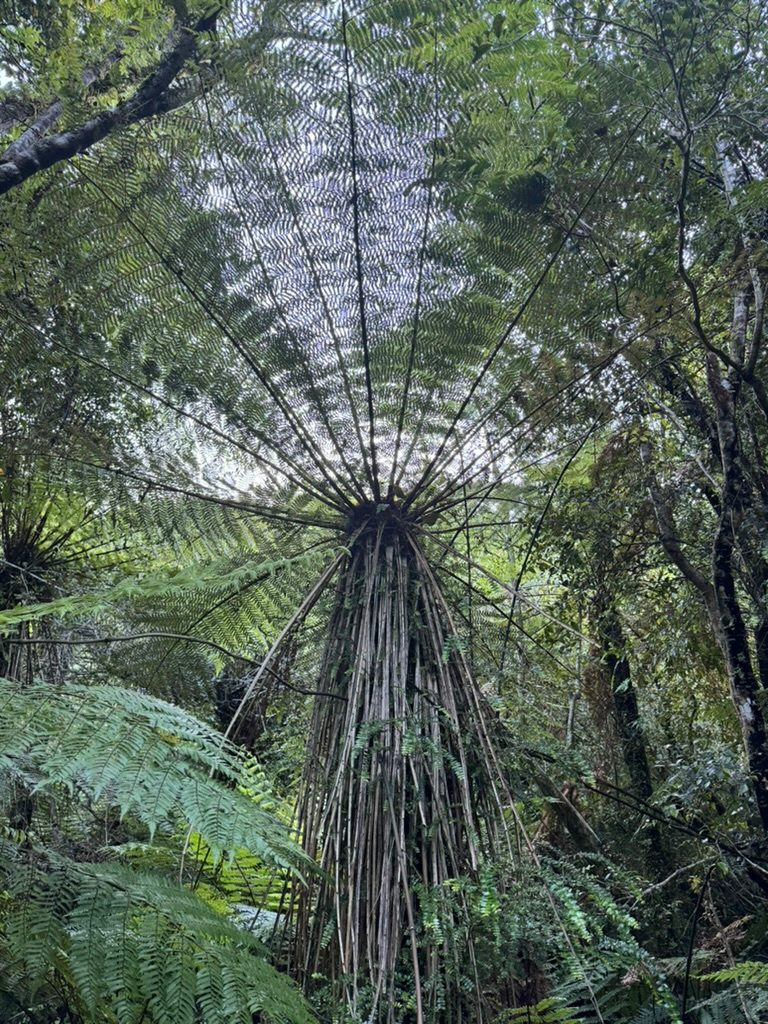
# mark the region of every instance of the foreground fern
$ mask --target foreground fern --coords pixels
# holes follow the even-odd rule
[[[215,908],[178,880],[178,860],[185,832],[194,830],[208,846],[213,862],[245,848],[277,868],[299,870],[303,858],[281,825],[250,796],[236,788],[244,766],[216,732],[177,708],[139,693],[104,686],[28,687],[1,681],[0,692],[0,797],[4,820],[1,864],[3,897],[0,906],[0,1014],[7,1021],[61,1019],[172,1024],[251,1022],[253,1013],[264,1010],[273,1020],[301,1024],[311,1019],[296,989],[266,961],[264,946],[230,914]]]

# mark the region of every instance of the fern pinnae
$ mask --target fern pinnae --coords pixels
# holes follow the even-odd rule
[[[241,452],[279,474],[294,485],[302,488],[322,502],[333,506],[332,495],[328,492],[317,490],[317,485],[313,478],[303,473],[299,476],[295,476],[284,468],[286,464],[280,465],[265,458],[263,452],[258,453],[232,435],[221,430],[208,420],[173,402],[153,390],[126,376],[108,365],[92,359],[74,350],[55,341],[50,341],[57,347],[72,354],[77,354],[77,358],[106,373],[121,383],[142,394],[168,409],[182,419],[189,420],[217,439],[232,445]],[[255,437],[263,443],[267,438],[258,431],[253,431]],[[342,510],[344,506],[335,506]]]
[[[346,103],[349,133],[349,151],[352,186],[352,197],[353,235],[360,328],[368,420],[368,445],[362,447],[361,453],[366,473],[375,501],[381,502],[381,495],[375,435],[375,417],[373,388],[371,374],[371,356],[368,332],[366,302],[361,245],[360,204],[358,169],[357,129],[349,47],[347,11],[344,0],[341,2],[341,38],[346,94]],[[367,461],[370,456],[370,467]]]
[[[504,1010],[496,1019],[497,1024],[572,1024],[582,1024],[581,1017],[576,1010],[563,1005],[562,1001],[556,998],[551,997],[540,1001],[533,1006],[521,1006]]]
[[[315,585],[306,596],[300,606],[284,628],[264,658],[258,673],[251,682],[235,712],[228,728],[224,735],[227,739],[238,723],[238,719],[246,707],[263,673],[267,670],[269,663],[281,648],[286,638],[304,621],[324,592],[326,587],[336,574],[342,563],[346,553],[341,552],[327,568]]]
[[[629,132],[623,139],[586,199],[572,220],[571,226],[546,260],[543,269],[538,275],[498,340],[492,348],[479,371],[471,384],[445,432],[445,436],[422,478],[424,482],[429,476],[443,472],[453,456],[446,449],[472,399],[493,365],[542,287],[563,251],[573,230],[587,212],[619,162],[635,134]],[[464,440],[464,444],[470,444],[499,411],[512,397],[512,393],[507,392],[482,415],[473,424]],[[639,130],[650,115],[647,111],[635,124],[634,131]]]
[[[315,286],[320,296],[322,306],[336,354],[350,410],[361,447],[364,452],[357,411],[350,387],[347,370],[334,325],[315,266],[296,212],[294,202],[280,169],[268,131],[264,131],[264,140],[289,209]],[[294,340],[294,356],[304,367],[310,382],[309,393],[325,427],[327,435],[343,466],[353,487],[356,487],[356,477],[315,389],[312,377],[312,370],[306,358],[300,341],[295,335],[290,324],[281,312],[286,329]],[[263,280],[277,309],[281,309],[266,266],[259,254],[259,243],[252,233],[250,217],[245,214],[240,203],[238,190],[232,184],[221,148],[216,142],[215,148],[219,165],[225,177],[231,198],[239,210],[244,228],[254,254],[259,263]],[[203,100],[212,138],[216,138],[211,119],[208,94],[204,93]],[[338,496],[344,501],[345,493],[338,488]],[[358,491],[358,496],[364,499],[364,491]]]
[[[273,573],[272,569],[268,574],[244,583],[231,593],[225,594],[211,605],[206,602],[206,606],[191,620],[185,620],[184,627],[185,633],[190,634],[195,631],[225,606],[236,601],[241,602],[253,588],[262,586]],[[168,658],[172,656],[175,642],[163,651],[158,662],[153,671],[153,676],[160,671]],[[313,543],[305,548],[301,555],[307,555],[311,552],[320,551],[330,543],[325,538]],[[264,607],[260,606],[259,616],[263,620],[271,621],[271,616],[266,616]],[[257,663],[248,658],[242,658],[239,653],[231,652],[234,657],[256,665]],[[239,618],[241,612],[241,606],[237,612]],[[248,640],[252,641],[253,630]],[[223,647],[220,652],[225,653]]]
[[[156,490],[236,510],[255,513],[267,520],[272,520],[279,523],[298,524],[340,530],[340,524],[331,519],[324,519],[314,516],[307,516],[282,512],[278,508],[225,498],[216,495],[177,485],[133,471],[109,465],[93,463],[83,460],[72,460],[80,462],[83,466],[145,485]]]
[[[75,862],[51,849],[29,861],[21,855],[2,859],[6,898],[2,911],[12,949],[23,965],[28,984],[44,999],[50,983],[71,987],[70,1006],[80,1006],[87,1019],[115,1012],[122,1021],[139,1020],[142,1006],[151,1006],[157,1024],[177,1024],[195,1019],[197,964],[207,964],[210,976],[228,968],[238,971],[242,983],[232,995],[226,1015],[220,1006],[209,1024],[228,1024],[244,1017],[248,1006],[268,1011],[275,1019],[309,1024],[309,1014],[290,983],[262,960],[264,950],[255,938],[203,903],[196,894],[151,871],[120,864]],[[175,822],[180,812],[205,830],[213,847],[224,853],[248,846],[264,859],[292,870],[303,860],[283,827],[242,792],[229,789],[205,777],[209,768],[235,782],[240,776],[240,760],[219,734],[177,708],[144,695],[102,686],[54,688],[39,683],[21,691],[11,682],[1,686],[5,701],[0,724],[6,763],[35,778],[24,766],[30,760],[40,768],[39,792],[69,783],[141,819],[151,828],[161,820]],[[27,708],[34,712],[23,734],[17,728]],[[3,940],[3,971],[9,969]],[[145,798],[157,793],[154,806]]]
[[[70,687],[54,702],[50,687],[35,686],[19,695],[11,683],[4,687],[18,708],[31,704],[38,709],[48,704],[49,714],[45,719],[37,712],[29,722],[24,737],[14,736],[10,728],[2,730],[8,757],[31,756],[40,760],[44,780],[69,784],[89,785],[96,794],[105,794],[125,812],[139,816],[151,830],[179,804],[192,822],[201,814],[209,827],[211,844],[224,852],[249,845],[245,837],[258,842],[258,853],[271,855],[270,848],[279,863],[286,864],[286,854],[292,847],[280,828],[271,827],[269,816],[251,806],[243,795],[222,788],[199,772],[212,772],[236,781],[240,768],[218,733],[157,699],[102,687]],[[270,838],[265,844],[247,822],[249,813]],[[218,809],[226,807],[226,821],[221,821]],[[80,775],[85,765],[94,766],[86,775]],[[146,799],[147,793],[154,793],[154,803]],[[231,819],[240,817],[245,823],[241,826]],[[60,706],[65,695],[69,708]],[[94,696],[101,702],[93,708]]]
[[[182,289],[217,327],[281,412],[303,449],[306,456],[315,464],[328,485],[343,497],[323,458],[318,461],[317,448],[275,385],[261,369],[246,345],[235,336],[224,319],[198,291],[189,283],[181,269],[165,257],[142,227],[130,216],[121,211],[141,240],[156,257],[171,281],[177,281]],[[108,202],[120,209],[119,204],[107,194],[103,193]],[[98,183],[81,172],[90,184],[98,188]],[[276,455],[285,459],[285,452],[274,451]]]
[[[262,125],[262,132],[275,174],[288,207],[292,221],[307,263],[313,285],[317,293],[336,357],[343,384],[345,395],[361,453],[365,450],[358,409],[355,401],[346,360],[343,355],[342,346],[318,268],[301,222],[296,202],[291,193],[268,130]],[[350,485],[355,489],[359,499],[365,499],[365,493],[358,485],[356,475],[342,447],[337,441],[328,419],[324,416],[323,421],[336,451],[347,474]],[[322,414],[322,406],[318,402],[318,406]]]
[[[702,975],[701,980],[713,982],[724,982],[737,981],[747,984],[762,986],[768,986],[768,962],[745,960],[732,966]]]
[[[426,256],[435,187],[435,172],[437,153],[439,88],[437,45],[438,37],[435,25],[433,55],[434,95],[433,130],[431,142],[431,156],[428,176],[427,199],[424,214],[424,227],[417,257],[417,275],[414,310],[414,317],[399,413],[397,418],[396,435],[388,489],[388,493],[395,493],[395,488],[401,486],[403,476],[410,461],[419,433],[418,429],[414,431],[409,449],[401,465],[399,465],[399,457],[412,381],[421,317]]]

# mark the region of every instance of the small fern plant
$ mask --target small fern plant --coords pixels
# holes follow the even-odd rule
[[[17,1024],[52,1020],[113,1024],[251,1024],[255,1012],[286,1024],[309,1024],[312,1018],[297,989],[267,961],[267,950],[225,896],[213,900],[201,864],[187,856],[187,867],[195,866],[194,880],[186,880],[184,851],[190,835],[200,836],[208,851],[207,865],[211,870],[246,852],[279,876],[300,875],[309,865],[264,799],[253,799],[253,771],[242,786],[244,766],[235,750],[213,729],[178,708],[138,692],[102,685],[34,685],[24,688],[4,679],[0,686],[0,1019]]]

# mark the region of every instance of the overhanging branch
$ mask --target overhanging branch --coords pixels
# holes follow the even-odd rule
[[[164,112],[177,105],[183,89],[171,90],[170,87],[195,51],[198,34],[213,30],[219,12],[217,8],[198,21],[194,28],[182,30],[175,45],[162,59],[155,70],[142,84],[130,98],[96,115],[82,124],[50,136],[43,137],[25,147],[10,147],[0,165],[0,194],[6,193],[37,173],[87,150],[105,137],[116,127],[129,125]]]

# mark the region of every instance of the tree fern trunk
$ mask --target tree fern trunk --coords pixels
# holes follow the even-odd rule
[[[444,600],[413,529],[395,514],[373,515],[352,544],[336,592],[319,688],[336,697],[315,700],[299,809],[299,827],[304,846],[323,871],[322,880],[299,894],[293,920],[295,966],[306,982],[319,974],[339,984],[352,1015],[393,1020],[396,970],[412,975],[416,1020],[430,1017],[438,1001],[445,1001],[446,1017],[461,1014],[462,995],[439,973],[454,957],[446,948],[439,955],[425,935],[420,918],[421,897],[452,878],[475,874],[483,856],[498,844],[494,830],[503,802],[491,737],[491,717],[467,665]],[[472,1012],[481,1016],[481,993],[475,988]]]

